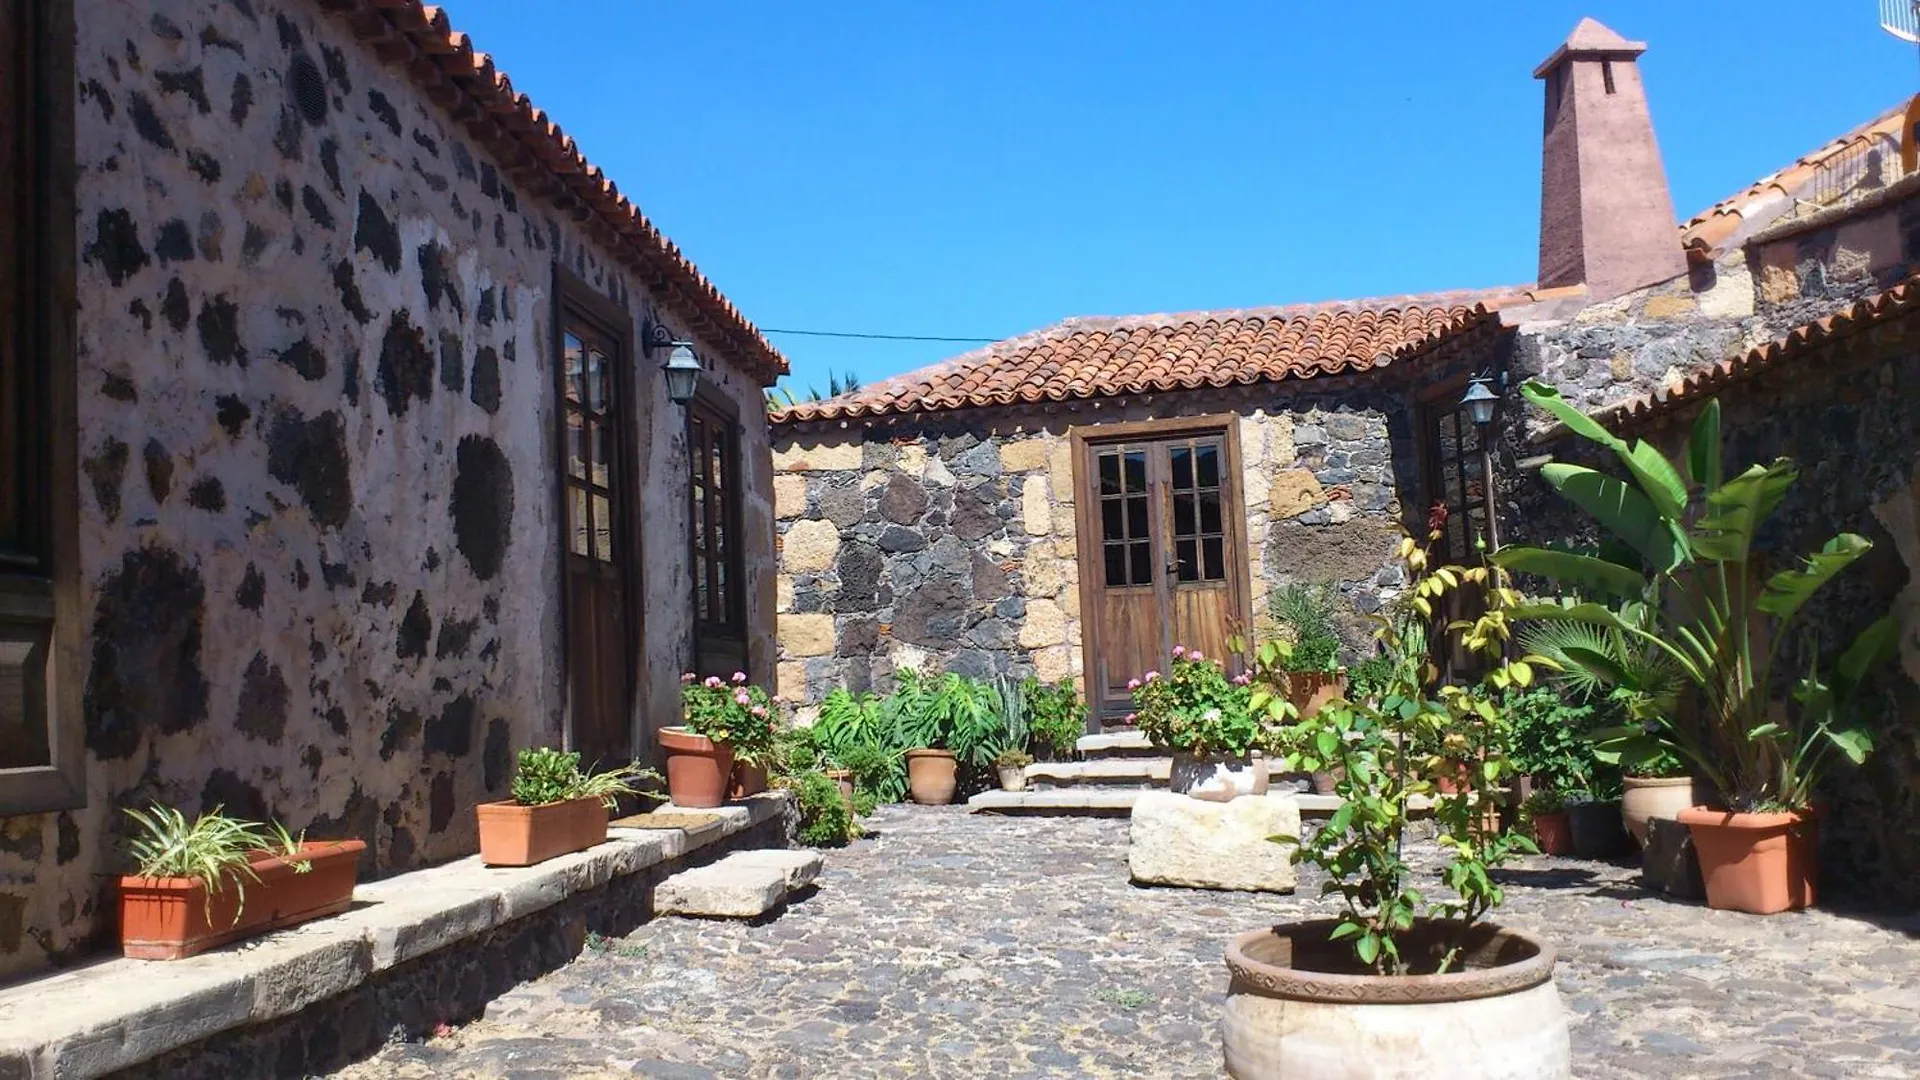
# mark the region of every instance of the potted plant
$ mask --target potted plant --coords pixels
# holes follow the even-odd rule
[[[1078,740],[1087,733],[1087,708],[1070,679],[1063,679],[1051,685],[1030,677],[1023,684],[1026,724],[1031,743],[1030,751],[1054,761],[1072,760],[1078,753]]]
[[[1521,817],[1523,825],[1529,830],[1540,852],[1549,855],[1567,855],[1573,853],[1574,847],[1570,820],[1562,795],[1549,788],[1538,788],[1521,803]]]
[[[843,688],[836,688],[823,699],[817,720],[807,729],[811,742],[824,761],[850,774],[849,778],[856,811],[881,803],[897,802],[906,795],[907,783],[904,759],[893,740],[893,730],[882,710],[883,701],[871,692],[855,695]]]
[[[1400,549],[1413,581],[1412,620],[1379,619],[1377,634],[1392,647],[1403,625],[1430,619],[1447,592],[1463,582],[1488,585],[1489,611],[1455,633],[1492,668],[1480,683],[1429,689],[1417,670],[1397,672],[1377,702],[1334,702],[1307,719],[1294,766],[1315,772],[1341,765],[1341,807],[1311,837],[1274,839],[1295,844],[1293,859],[1321,866],[1342,908],[1336,918],[1286,922],[1235,937],[1225,956],[1231,979],[1222,1029],[1227,1073],[1236,1078],[1336,1075],[1356,1079],[1411,1075],[1565,1077],[1571,1075],[1568,1023],[1552,979],[1555,951],[1543,939],[1485,921],[1504,896],[1490,870],[1533,845],[1490,822],[1482,809],[1513,769],[1502,753],[1496,694],[1533,681],[1532,659],[1506,660],[1506,610],[1518,597],[1481,567],[1426,569],[1426,554],[1407,538]],[[1427,876],[1407,862],[1405,836],[1415,798],[1432,799],[1448,899],[1426,896]],[[1439,739],[1457,759],[1473,761],[1465,793],[1437,795],[1435,780],[1449,759],[1414,748],[1427,736]],[[1250,704],[1268,712],[1284,701],[1263,686]]]
[[[995,758],[995,766],[1001,789],[1010,792],[1025,791],[1027,784],[1025,769],[1033,760],[1032,755],[1023,750],[1012,748],[1000,751]]]
[[[1289,699],[1302,716],[1310,715],[1329,702],[1347,693],[1347,675],[1339,665],[1341,641],[1337,632],[1335,594],[1329,585],[1309,586],[1294,582],[1274,591],[1271,603],[1275,619],[1291,633],[1290,649],[1286,657],[1287,673],[1285,678]]]
[[[770,773],[775,766],[777,725],[771,697],[763,687],[747,683],[745,672],[734,672],[730,684],[734,707],[742,706],[741,697],[745,696],[745,715],[736,717],[730,731],[730,739],[734,752],[734,764],[729,783],[729,798],[744,798],[764,792],[768,788]]]
[[[1005,722],[1000,713],[1000,697],[993,686],[950,672],[937,679],[925,679],[911,669],[898,672],[896,692],[881,705],[896,746],[903,748],[910,798],[920,805],[945,805],[951,803],[958,788],[959,768],[963,763],[982,770],[992,762]]]
[[[606,840],[609,814],[619,796],[643,793],[638,784],[658,776],[634,764],[603,771],[583,771],[578,753],[546,748],[522,749],[511,784],[512,799],[476,805],[481,860],[487,865],[517,867],[533,865],[554,857],[592,847]]]
[[[344,911],[350,904],[364,841],[311,841],[290,835],[281,825],[266,826],[226,816],[218,806],[190,821],[178,811],[157,804],[146,810],[126,809],[139,831],[127,843],[136,864],[135,873],[119,878],[122,951],[129,959],[178,960],[236,940]]]
[[[1685,760],[1720,805],[1692,807],[1679,815],[1692,831],[1710,906],[1765,913],[1807,906],[1814,902],[1815,784],[1835,755],[1860,764],[1873,747],[1860,707],[1867,679],[1896,652],[1899,628],[1892,615],[1871,623],[1841,652],[1830,683],[1813,661],[1787,701],[1776,701],[1774,668],[1809,601],[1871,547],[1866,538],[1842,532],[1797,565],[1765,575],[1755,548],[1756,537],[1797,480],[1797,467],[1785,458],[1727,477],[1722,466],[1718,403],[1707,401],[1693,428],[1682,460],[1672,462],[1643,440],[1630,446],[1540,384],[1530,383],[1522,392],[1580,436],[1613,452],[1622,460],[1627,480],[1568,463],[1548,463],[1540,473],[1560,493],[1586,510],[1633,552],[1621,560],[1536,548],[1506,548],[1497,558],[1503,566],[1645,605],[1645,619],[1631,621],[1599,602],[1531,605],[1515,616],[1587,623],[1610,629],[1659,654],[1681,675],[1678,705],[1605,734],[1603,743],[1628,769],[1667,748]],[[1611,685],[1643,691],[1635,676],[1599,656],[1583,654],[1572,658]],[[1810,640],[1804,654],[1817,662],[1818,644]]]
[[[773,783],[793,793],[798,816],[797,839],[809,847],[839,847],[860,835],[861,829],[854,819],[850,801],[842,796],[839,786],[819,770],[810,769],[796,774],[778,776]]]
[[[753,743],[766,716],[756,716],[752,710],[771,711],[763,704],[757,704],[743,674],[731,685],[714,675],[701,680],[691,672],[681,675],[684,724],[660,728],[658,741],[666,757],[666,775],[670,799],[677,807],[710,808],[722,805],[732,788],[736,743]]]
[[[1171,750],[1170,788],[1185,794],[1264,794],[1267,784],[1263,760],[1256,762],[1251,753],[1272,735],[1250,709],[1251,673],[1229,678],[1221,661],[1205,657],[1202,652],[1175,645],[1166,675],[1154,670],[1128,682],[1134,708],[1132,719],[1154,746]],[[1269,655],[1283,655],[1287,644],[1275,641],[1262,645]]]

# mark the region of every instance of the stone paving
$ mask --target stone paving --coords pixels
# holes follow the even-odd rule
[[[970,817],[960,809],[886,808],[875,815],[871,837],[830,855],[817,892],[765,925],[658,918],[624,939],[596,942],[575,963],[499,998],[483,1018],[422,1043],[396,1044],[341,1077],[661,1078],[766,1077],[1219,1077],[1217,1021],[1226,981],[1220,953],[1230,933],[1322,908],[1310,869],[1294,897],[1138,888],[1127,884],[1124,819]],[[1648,897],[1631,868],[1537,858],[1512,870],[1503,921],[1547,934],[1561,950],[1557,979],[1571,1016],[1576,1075],[1583,1077],[1920,1077],[1920,917],[1861,919],[1821,911],[1766,919]]]

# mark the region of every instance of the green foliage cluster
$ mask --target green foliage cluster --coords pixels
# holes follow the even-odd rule
[[[1293,641],[1288,670],[1300,672],[1331,672],[1337,669],[1342,644],[1337,627],[1337,594],[1331,586],[1290,583],[1271,593],[1271,609],[1276,620],[1289,630]]]
[[[236,924],[245,906],[245,882],[259,880],[250,859],[259,852],[288,858],[296,874],[310,871],[311,863],[291,858],[299,854],[305,834],[293,835],[279,822],[265,824],[227,816],[219,805],[189,820],[181,811],[156,803],[144,810],[129,807],[124,810],[138,828],[125,844],[134,861],[136,876],[155,878],[185,878],[199,881],[211,898],[231,883],[238,898],[234,916]],[[206,915],[211,919],[211,904]]]
[[[1049,686],[1034,680],[979,680],[953,673],[934,676],[904,668],[896,673],[894,690],[885,697],[837,688],[823,700],[818,718],[806,731],[815,765],[852,772],[858,805],[898,802],[907,794],[905,751],[920,748],[948,749],[962,762],[962,783],[983,784],[1000,758],[1041,746],[1056,754],[1068,753],[1084,729],[1085,707],[1069,682]]]
[[[1340,895],[1343,907],[1332,939],[1351,941],[1357,958],[1381,975],[1444,973],[1456,964],[1467,930],[1505,897],[1490,871],[1516,854],[1534,850],[1530,841],[1502,830],[1496,817],[1486,812],[1514,769],[1504,752],[1498,702],[1505,693],[1532,685],[1534,659],[1506,660],[1507,612],[1520,597],[1499,582],[1490,582],[1488,568],[1428,567],[1426,552],[1408,537],[1399,551],[1414,584],[1406,618],[1375,617],[1376,639],[1394,663],[1379,699],[1335,702],[1293,726],[1289,765],[1303,771],[1333,773],[1342,804],[1325,826],[1306,838],[1275,837],[1294,846],[1292,858],[1318,865],[1329,875],[1326,891]],[[1491,670],[1480,683],[1433,688],[1419,627],[1436,611],[1445,595],[1467,583],[1487,585],[1488,609],[1477,621],[1449,626],[1459,645],[1485,659]],[[1444,900],[1430,898],[1418,886],[1420,879],[1401,856],[1414,797],[1433,799],[1437,841],[1449,856],[1440,879],[1454,895]],[[1431,970],[1415,970],[1419,960],[1401,955],[1400,944],[1418,922],[1447,919],[1453,942]],[[1250,704],[1276,720],[1289,720],[1285,697],[1262,684]],[[1441,777],[1463,782],[1457,794],[1439,791]]]
[[[1607,788],[1617,785],[1618,772],[1596,759],[1589,735],[1608,715],[1592,703],[1570,698],[1559,686],[1538,682],[1530,687],[1509,689],[1501,700],[1508,754],[1517,772],[1532,775],[1536,783],[1562,796],[1592,792],[1596,786]]]
[[[749,683],[744,672],[735,672],[729,681],[711,675],[703,680],[690,672],[681,676],[684,723],[690,733],[732,746],[736,759],[757,766],[771,765],[778,722],[769,696],[764,688]]]
[[[548,748],[529,748],[519,753],[510,788],[514,801],[524,806],[539,806],[582,798],[597,798],[610,809],[616,808],[618,797],[659,793],[650,785],[660,780],[657,773],[633,763],[606,770],[582,769],[579,753]]]
[[[1066,759],[1077,753],[1077,741],[1086,731],[1087,708],[1070,679],[1063,679],[1051,685],[1030,677],[1022,684],[1027,728],[1033,749],[1056,759]]]
[[[836,782],[818,770],[809,770],[782,782],[794,792],[799,814],[798,837],[803,844],[815,847],[840,847],[859,834],[859,828]]]
[[[1153,670],[1128,683],[1134,707],[1133,720],[1153,744],[1197,756],[1224,755],[1242,757],[1261,742],[1262,727],[1250,707],[1250,680],[1245,676],[1229,679],[1220,659],[1206,657],[1199,651],[1176,646],[1166,674]]]
[[[1644,440],[1628,445],[1541,383],[1528,383],[1522,394],[1578,435],[1616,454],[1627,479],[1563,461],[1546,464],[1540,475],[1563,496],[1593,516],[1617,539],[1619,550],[1593,554],[1531,547],[1508,548],[1495,557],[1500,566],[1555,581],[1589,599],[1533,604],[1512,613],[1517,618],[1585,624],[1603,631],[1596,641],[1564,643],[1560,659],[1595,683],[1627,692],[1631,722],[1601,736],[1601,748],[1631,771],[1664,749],[1679,754],[1737,810],[1804,809],[1835,754],[1858,765],[1872,749],[1868,681],[1896,652],[1901,628],[1891,614],[1869,624],[1823,673],[1819,642],[1807,637],[1808,671],[1792,683],[1791,702],[1776,701],[1775,665],[1813,598],[1872,547],[1863,536],[1841,532],[1797,565],[1764,576],[1755,541],[1798,479],[1798,468],[1786,457],[1725,476],[1717,401],[1703,406],[1681,460],[1671,460]]]
[[[1390,681],[1393,673],[1393,661],[1386,656],[1374,655],[1349,666],[1347,670],[1347,696],[1354,701],[1377,701],[1384,692]]]

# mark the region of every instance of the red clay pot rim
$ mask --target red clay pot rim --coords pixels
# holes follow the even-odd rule
[[[257,874],[262,871],[334,855],[352,854],[356,856],[366,848],[365,842],[359,839],[302,841],[299,856],[292,858],[258,851],[247,860]],[[182,890],[205,886],[200,878],[152,877],[132,874],[119,876],[122,886],[161,890]]]
[[[659,728],[658,733],[660,745],[665,749],[686,753],[707,754],[717,753],[722,747],[730,747],[730,744],[718,743],[705,736],[694,734],[685,727],[677,725]]]
[[[1781,829],[1813,820],[1819,816],[1816,808],[1798,811],[1762,812],[1739,812],[1703,806],[1696,806],[1679,811],[1676,817],[1681,824],[1698,825],[1750,830]]]
[[[1286,968],[1251,958],[1245,950],[1256,943],[1281,934],[1323,936],[1339,924],[1335,918],[1282,923],[1236,936],[1229,944],[1225,959],[1235,981],[1247,983],[1269,996],[1298,1000],[1353,1005],[1421,1004],[1473,1000],[1517,993],[1550,981],[1556,958],[1552,944],[1527,932],[1488,923],[1480,923],[1497,938],[1531,947],[1533,954],[1518,961],[1494,967],[1458,971],[1435,975],[1389,976],[1347,974]]]
[[[943,749],[927,748],[917,748],[906,751],[905,756],[909,758],[918,757],[936,757],[953,759],[957,757],[953,751]]]

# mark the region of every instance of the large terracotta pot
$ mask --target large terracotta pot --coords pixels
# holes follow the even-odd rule
[[[689,732],[683,727],[664,727],[658,732],[659,744],[666,754],[666,770],[670,798],[674,805],[685,808],[713,808],[723,804],[728,791],[733,768],[733,747]]]
[[[563,854],[584,850],[607,840],[609,812],[599,798],[583,798],[529,807],[510,800],[476,805],[480,852],[483,862],[492,866],[530,866]]]
[[[304,842],[295,858],[258,853],[248,861],[258,881],[242,877],[238,884],[230,880],[211,897],[198,879],[122,876],[119,882],[122,953],[131,959],[170,960],[191,956],[226,943],[343,911],[350,905],[360,856],[366,845],[360,840]]]
[[[949,750],[921,748],[907,751],[905,755],[908,769],[910,796],[913,802],[923,805],[946,805],[952,802],[957,786],[957,757]]]
[[[1624,792],[1621,807],[1625,827],[1642,849],[1647,843],[1648,819],[1655,817],[1674,819],[1682,811],[1698,804],[1701,800],[1695,796],[1693,779],[1689,777],[1638,777],[1624,776]]]
[[[763,793],[768,788],[769,776],[767,768],[762,765],[755,765],[736,760],[733,766],[729,790],[729,798],[740,799]]]
[[[1347,679],[1344,671],[1330,672],[1286,672],[1287,699],[1299,710],[1302,719],[1313,716],[1326,704],[1345,695],[1347,688]]]
[[[1376,976],[1356,961],[1350,941],[1328,942],[1335,920],[1312,920],[1249,932],[1233,939],[1225,955],[1231,978],[1222,1030],[1227,1074],[1239,1080],[1300,1077],[1369,1080],[1455,1076],[1502,1080],[1557,1080],[1571,1076],[1568,1023],[1552,977],[1555,953],[1544,940],[1484,923],[1470,932],[1463,969],[1441,975]],[[1404,956],[1438,956],[1449,926],[1443,923],[1421,924],[1402,946]]]
[[[1817,876],[1817,822],[1810,812],[1740,813],[1694,806],[1676,815],[1690,831],[1704,882],[1707,906],[1717,909],[1769,914],[1813,906]]]

